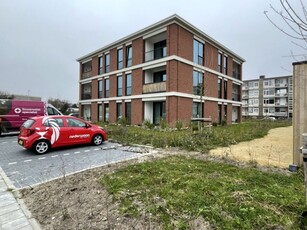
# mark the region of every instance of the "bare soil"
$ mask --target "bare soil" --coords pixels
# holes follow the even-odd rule
[[[122,215],[119,211],[119,204],[112,201],[112,197],[99,182],[99,178],[106,174],[112,173],[115,171],[128,165],[177,154],[182,154],[208,160],[225,160],[232,159],[235,164],[242,164],[242,162],[257,161],[257,164],[267,166],[274,166],[284,168],[292,163],[292,127],[272,129],[266,137],[224,148],[213,150],[208,154],[203,154],[181,151],[176,149],[158,150],[155,154],[145,156],[137,160],[133,160],[88,170],[48,182],[34,187],[21,190],[22,198],[33,216],[40,224],[43,229],[143,229],[160,229],[160,225],[155,222],[153,218],[145,213],[136,219]],[[202,219],[197,219],[190,223],[190,229],[210,229],[210,225]]]

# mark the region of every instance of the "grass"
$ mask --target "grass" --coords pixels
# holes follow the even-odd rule
[[[243,141],[247,141],[265,136],[270,129],[280,127],[288,126],[292,124],[287,121],[277,121],[273,122],[267,121],[249,121],[248,122],[244,122],[235,125],[219,126],[213,126],[211,129],[205,128],[203,132],[191,132],[191,129],[180,129],[179,131],[170,129],[155,129],[149,128],[118,125],[110,125],[106,126],[102,125],[106,128],[109,138],[128,145],[135,144],[149,145],[160,148],[171,147],[179,147],[179,148],[191,151],[197,151],[205,153],[214,148],[223,146],[223,147]]]
[[[101,178],[101,182],[116,201],[120,202],[121,206],[120,210],[124,215],[138,218],[144,215],[148,218],[161,224],[163,229],[189,229],[191,221],[200,221],[203,225],[209,224],[211,229],[300,229],[300,217],[305,208],[304,177],[301,171],[288,175],[275,172],[264,172],[252,167],[242,168],[227,164],[176,156],[129,166],[114,173]],[[109,137],[124,144],[147,144],[162,148],[170,146],[206,153],[211,149],[263,137],[273,128],[288,126],[292,124],[286,121],[270,122],[266,121],[247,121],[236,125],[220,126],[213,126],[211,130],[206,129],[202,132],[193,132],[189,129],[174,130],[157,128],[129,127],[122,125],[110,125],[106,127]]]
[[[213,229],[299,229],[300,225],[299,218],[305,206],[303,173],[301,172],[290,175],[268,172],[263,172],[253,168],[241,168],[231,165],[182,157],[169,157],[163,159],[129,166],[115,173],[102,177],[101,182],[113,196],[116,201],[121,201],[121,211],[124,215],[138,217],[143,213],[162,225],[163,229],[189,229],[189,222],[201,218],[204,222],[208,222]]]

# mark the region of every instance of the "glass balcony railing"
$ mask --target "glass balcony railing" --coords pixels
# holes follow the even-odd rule
[[[167,53],[167,50],[166,45],[165,47],[161,47],[147,52],[145,52],[145,62],[146,62],[159,59],[166,57]]]
[[[83,93],[81,96],[82,101],[83,100],[86,100],[91,99],[91,93]]]

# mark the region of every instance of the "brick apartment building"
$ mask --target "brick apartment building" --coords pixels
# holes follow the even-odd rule
[[[77,59],[80,64],[80,115],[85,119],[93,121],[117,122],[119,118],[124,117],[133,125],[142,124],[144,120],[148,120],[154,124],[159,124],[162,117],[169,125],[173,125],[178,120],[189,122],[192,117],[211,117],[213,122],[220,122],[225,119],[227,123],[240,122],[242,115],[241,91],[242,87],[242,65],[245,60],[177,15],[176,14],[99,49]]]
[[[271,77],[267,78],[263,75],[256,79],[246,80],[243,82],[242,95],[242,103],[243,109],[242,113],[243,117],[250,117],[261,118],[265,117],[286,118],[292,118],[293,109],[293,105],[292,76],[285,76]]]

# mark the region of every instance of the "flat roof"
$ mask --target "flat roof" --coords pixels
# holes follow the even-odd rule
[[[193,33],[197,35],[201,38],[206,42],[208,42],[213,45],[230,55],[232,56],[239,61],[243,63],[245,60],[237,54],[232,51],[208,35],[191,24],[176,14],[175,14],[168,17],[166,18],[140,30],[125,37],[96,50],[81,57],[75,60],[79,62],[80,62],[85,60],[91,57],[101,53],[109,50],[112,48],[132,40],[145,35],[149,33],[162,27],[164,27],[173,23],[175,23],[189,30]]]

